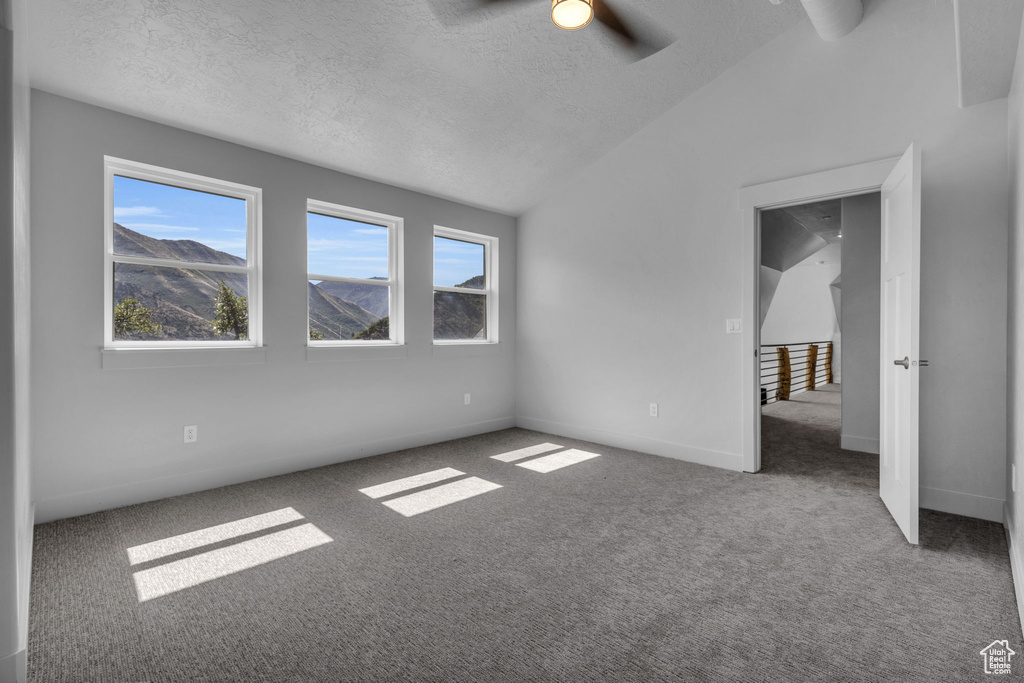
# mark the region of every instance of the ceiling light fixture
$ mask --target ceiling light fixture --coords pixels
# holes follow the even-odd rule
[[[577,30],[586,26],[594,18],[593,0],[552,0],[551,18],[554,24],[563,30]]]

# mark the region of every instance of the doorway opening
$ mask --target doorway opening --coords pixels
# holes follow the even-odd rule
[[[737,197],[746,238],[743,245],[745,265],[743,296],[743,317],[750,322],[742,347],[747,359],[743,369],[743,441],[742,470],[755,473],[761,469],[760,328],[753,322],[759,319],[760,220],[762,211],[880,191],[881,206],[880,285],[880,361],[879,462],[879,496],[909,543],[918,543],[919,521],[919,370],[928,363],[920,359],[920,251],[921,217],[921,154],[919,145],[913,144],[899,157],[740,188]]]
[[[744,239],[743,319],[751,322],[744,329],[743,352],[747,360],[744,364],[742,402],[743,439],[742,470],[748,472],[758,472],[761,468],[760,341],[760,280],[761,238],[760,221],[762,212],[770,210],[878,192],[896,167],[898,159],[885,159],[877,161],[744,187],[738,191],[737,200],[741,215]]]
[[[840,472],[869,484],[878,479],[877,459],[860,457],[855,451],[877,455],[879,420],[879,315],[880,193],[874,192],[759,211],[759,364],[761,468],[771,472],[818,473],[830,479]]]

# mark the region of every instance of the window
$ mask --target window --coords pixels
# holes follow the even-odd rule
[[[353,208],[309,200],[307,205],[308,335],[310,346],[403,344],[401,261],[403,219]]]
[[[105,348],[143,347],[158,348],[241,346],[261,346],[261,274],[259,270],[260,189],[105,156],[106,211],[105,230]]]
[[[434,299],[433,336],[435,343],[498,342],[497,309],[497,288],[498,238],[435,226],[434,237],[434,262],[433,281]]]

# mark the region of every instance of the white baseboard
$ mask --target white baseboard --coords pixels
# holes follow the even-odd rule
[[[575,438],[694,463],[737,471],[742,471],[743,460],[741,454],[733,454],[697,448],[650,438],[605,431],[597,429],[536,418],[520,416],[516,422],[519,427],[571,438]]]
[[[921,508],[1003,523],[1004,516],[1003,509],[1005,500],[920,486],[919,491],[919,503]]]
[[[515,417],[505,417],[480,422],[402,435],[360,443],[351,443],[326,450],[297,454],[216,469],[186,472],[176,475],[36,500],[36,523],[42,523],[138,503],[150,501],[343,462],[509,428],[516,426]]]
[[[18,644],[27,649],[29,629],[31,577],[34,547],[35,503],[30,501],[28,509],[28,516],[25,529],[20,530],[18,543],[20,547],[18,577],[19,605],[18,609],[19,623]]]
[[[0,683],[27,683],[27,649],[23,649],[6,657],[0,658]]]
[[[1020,543],[1015,543],[1014,539],[1016,535],[1014,521],[1009,511],[1009,505],[1004,505],[1004,527],[1006,534],[1012,576],[1017,607],[1021,623],[1024,624],[1024,560],[1021,556],[1021,546],[1024,542]]]
[[[841,449],[868,453],[878,455],[880,452],[879,438],[875,438],[863,437],[845,434],[841,434]]]

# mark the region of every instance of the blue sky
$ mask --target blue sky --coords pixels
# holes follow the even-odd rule
[[[309,213],[308,218],[308,271],[315,274],[362,278],[387,277],[387,229],[383,227],[319,214]],[[455,286],[483,273],[484,249],[482,245],[444,238],[434,237],[434,285]]]
[[[484,245],[434,236],[434,285],[443,286],[456,286],[476,276],[484,274]]]
[[[388,277],[388,231],[386,227],[318,214],[308,213],[307,218],[308,258],[308,273],[358,278]]]
[[[185,239],[200,242],[210,247],[246,259],[246,205],[244,200],[170,186],[115,175],[114,184],[114,220],[125,227],[153,238],[179,240]]]
[[[119,176],[114,177],[114,220],[127,228],[157,239],[193,240],[244,259],[246,255],[246,206],[243,200]],[[308,269],[310,273],[358,278],[388,277],[388,244],[387,227],[310,213],[307,219],[308,253]],[[484,249],[482,245],[434,236],[434,285],[455,286],[483,273]]]

